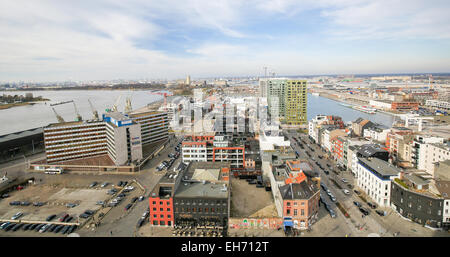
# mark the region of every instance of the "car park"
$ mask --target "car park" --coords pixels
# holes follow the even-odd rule
[[[23,213],[22,212],[18,212],[14,215],[13,215],[11,219],[14,220],[15,220],[21,217],[22,215],[23,217]]]

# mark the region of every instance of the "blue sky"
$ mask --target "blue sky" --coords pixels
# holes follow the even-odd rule
[[[122,1],[117,0],[77,1],[37,0],[0,0],[0,81],[40,81],[126,79],[167,79],[182,78],[189,74],[193,77],[250,76],[261,76],[265,65],[270,72],[283,75],[385,73],[436,72],[450,72],[450,2],[443,0],[426,1],[418,0],[401,1],[397,0],[275,0],[271,1],[253,0],[217,0],[213,1],[197,0],[173,1],[136,0]]]

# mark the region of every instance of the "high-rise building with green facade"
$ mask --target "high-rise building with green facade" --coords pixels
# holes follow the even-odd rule
[[[260,82],[260,86],[263,82],[264,86],[259,88],[265,89],[269,107],[269,111],[271,115],[279,115],[283,123],[291,125],[299,125],[307,123],[307,84],[306,80],[296,80],[281,78],[273,78],[269,79],[262,79]],[[260,95],[264,95],[262,91]]]

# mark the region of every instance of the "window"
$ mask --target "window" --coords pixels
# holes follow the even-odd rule
[[[163,208],[160,208],[160,211],[163,211]]]
[[[287,202],[287,206],[290,206],[290,202]]]
[[[154,220],[153,223],[153,225],[158,225],[158,221]]]
[[[297,206],[299,204],[296,202],[294,202],[294,206]]]
[[[164,214],[163,216],[161,213],[160,218],[164,218]]]
[[[166,225],[171,226],[171,221],[168,221],[168,224]]]
[[[161,201],[158,203],[161,205],[163,205],[163,202]]]
[[[167,208],[167,211],[171,211],[171,209],[169,208]]]
[[[211,208],[211,212],[214,213],[215,212],[215,208]]]
[[[152,216],[155,218],[157,218],[157,215],[155,214]]]
[[[171,217],[171,215],[169,215],[166,217],[170,219]]]
[[[301,216],[304,216],[304,209],[301,209]]]
[[[153,201],[152,204],[155,205],[156,203],[156,201]]]
[[[160,221],[160,225],[165,225],[165,221]]]
[[[153,208],[153,211],[156,211],[156,208]]]
[[[304,206],[305,204],[305,202],[301,202],[301,205]]]
[[[294,216],[297,216],[298,214],[297,209],[294,209]]]
[[[288,216],[290,213],[290,209],[288,209],[287,212]]]

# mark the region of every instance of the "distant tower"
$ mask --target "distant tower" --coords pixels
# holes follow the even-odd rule
[[[186,84],[189,85],[190,85],[191,81],[190,76],[189,74],[186,79]]]

